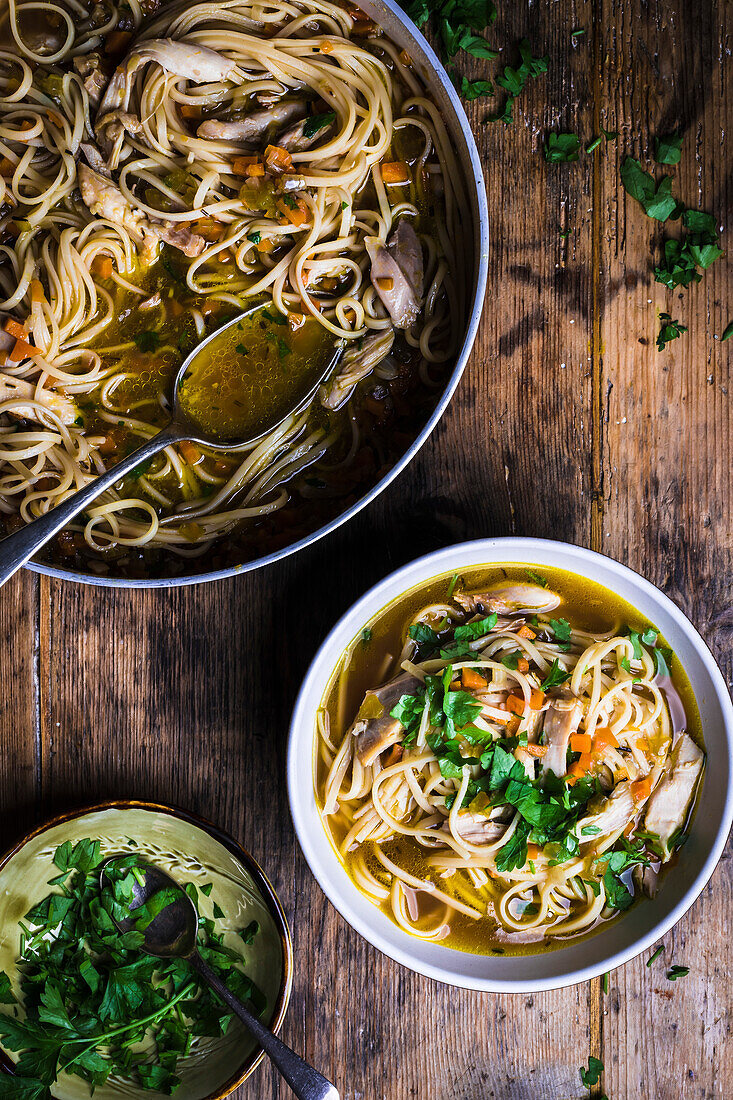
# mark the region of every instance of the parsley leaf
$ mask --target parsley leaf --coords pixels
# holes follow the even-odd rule
[[[582,1084],[588,1089],[597,1084],[604,1069],[604,1063],[594,1056],[590,1056],[587,1069],[580,1066],[580,1076]]]
[[[570,678],[570,673],[563,670],[557,658],[555,658],[551,667],[544,681],[541,685],[541,689],[545,691],[549,688],[562,685]]]
[[[527,859],[527,842],[530,829],[528,823],[520,819],[508,842],[499,849],[496,854],[496,866],[498,871],[507,872],[525,866]]]
[[[489,80],[470,80],[465,76],[461,76],[460,84],[456,84],[457,90],[468,102],[484,96],[490,96],[494,94],[493,86]]]
[[[678,978],[686,976],[689,972],[689,967],[681,966],[674,963],[671,968],[667,973],[666,976],[668,980],[673,981],[677,980]]]
[[[488,117],[487,122],[502,122],[506,125],[513,123],[512,112],[514,101],[524,89],[528,80],[536,78],[547,71],[549,62],[549,56],[533,58],[530,45],[527,39],[522,39],[519,45],[521,64],[515,69],[507,65],[496,79],[496,83],[508,93],[507,99],[502,112]]]
[[[334,111],[309,116],[303,123],[303,136],[308,139],[314,136],[321,130],[329,126],[335,121],[336,115]]]
[[[147,330],[134,335],[133,339],[139,351],[145,353],[151,353],[156,351],[160,345],[161,341],[160,334],[153,330]]]
[[[661,311],[660,315],[661,327],[656,341],[657,349],[660,351],[664,350],[668,343],[680,337],[683,333],[687,331],[687,327],[677,320],[673,319],[670,314]]]
[[[721,337],[721,342],[728,340],[733,334],[733,320],[727,324]]]
[[[545,577],[534,571],[529,569],[524,572],[531,582],[536,584],[545,589],[549,588],[549,582]]]
[[[638,160],[627,156],[621,167],[621,178],[626,191],[641,204],[648,216],[663,222],[678,210],[678,203],[671,194],[672,178],[667,175],[657,184],[654,178],[642,168]]]
[[[655,159],[657,163],[664,165],[674,165],[679,163],[681,158],[682,140],[682,135],[678,133],[674,133],[663,137],[655,137]]]
[[[549,134],[544,147],[545,160],[549,163],[563,163],[574,162],[579,159],[580,142],[577,135],[573,133],[553,133]]]
[[[498,617],[495,612],[486,617],[476,621],[455,627],[454,636],[455,641],[475,640],[484,636],[490,632],[496,625]]]

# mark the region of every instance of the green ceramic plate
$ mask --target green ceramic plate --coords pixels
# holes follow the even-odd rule
[[[200,884],[214,882],[210,897],[199,896],[201,913],[210,917],[216,901],[228,918],[218,926],[232,934],[232,947],[242,944],[233,934],[254,919],[261,927],[253,945],[246,952],[248,974],[266,995],[268,1007],[263,1019],[275,1032],[281,1027],[292,985],[292,948],[285,916],[269,883],[255,861],[235,841],[208,823],[184,811],[148,803],[116,802],[76,811],[56,818],[26,837],[0,860],[0,968],[13,978],[19,946],[19,919],[51,890],[46,883],[58,872],[51,861],[56,848],[67,839],[73,843],[83,838],[100,839],[104,855],[133,850],[168,870],[175,878]],[[220,1100],[245,1080],[263,1057],[242,1025],[234,1020],[224,1038],[195,1040],[191,1054],[178,1063],[182,1084],[175,1094],[177,1100]],[[133,1096],[153,1100],[163,1095],[112,1078],[94,1093],[95,1100],[117,1100]],[[63,1076],[52,1091],[57,1100],[90,1100],[89,1086],[79,1078]],[[13,1062],[0,1046],[0,1060],[7,1069]]]

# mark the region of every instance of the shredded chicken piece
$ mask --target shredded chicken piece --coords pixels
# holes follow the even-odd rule
[[[375,237],[366,237],[364,243],[371,262],[371,281],[396,327],[403,329],[409,328],[415,323],[422,307],[423,265],[422,248],[414,229],[407,219],[402,218],[386,244]]]
[[[340,408],[351,395],[358,382],[372,372],[387,356],[391,350],[394,340],[395,331],[391,328],[385,331],[376,333],[353,344],[344,352],[338,374],[321,387],[321,402],[324,407],[334,410]]]
[[[229,121],[221,121],[213,119],[202,122],[197,129],[197,136],[201,138],[248,142],[253,143],[263,138],[269,131],[303,117],[307,111],[306,101],[296,100],[282,100],[268,108],[254,112],[239,120]],[[278,140],[277,144],[283,144]]]
[[[683,826],[703,767],[704,754],[687,733],[682,733],[672,752],[671,766],[652,792],[648,800],[644,821],[644,829],[659,836],[664,860],[670,859],[669,842],[674,833]]]
[[[542,776],[551,771],[558,777],[565,776],[567,769],[567,752],[570,736],[577,731],[583,711],[581,701],[569,694],[563,694],[551,699],[549,706],[545,714],[543,729],[544,739],[548,751],[542,759]]]
[[[308,150],[318,143],[322,142],[329,135],[333,128],[333,122],[328,122],[321,126],[312,133],[305,135],[305,129],[310,119],[304,119],[277,135],[276,144],[290,152],[302,152]]]
[[[607,798],[601,800],[597,811],[582,820],[579,824],[579,834],[582,838],[582,828],[588,825],[592,825],[601,830],[599,834],[594,834],[589,839],[593,841],[597,840],[597,835],[604,836],[616,833],[623,829],[635,812],[635,804],[628,781],[622,780],[616,785]]]
[[[79,415],[78,410],[71,399],[54,391],[42,389],[42,406],[54,414],[66,426],[73,424]],[[36,399],[37,388],[35,384],[0,373],[0,403],[11,400],[22,399],[32,401]],[[5,410],[9,415],[16,419],[39,421],[39,410],[32,404]]]
[[[73,64],[74,68],[81,78],[88,95],[90,103],[95,108],[99,105],[103,92],[107,84],[109,77],[102,67],[102,58],[98,51],[94,51],[73,58]]]
[[[554,610],[561,603],[561,597],[556,593],[539,585],[529,583],[515,582],[517,583],[499,584],[482,593],[455,593],[453,599],[469,613],[485,613],[496,612],[506,614],[512,614],[522,610],[544,613]]]
[[[405,672],[383,686],[366,692],[360,711],[365,717],[357,717],[351,732],[355,735],[357,753],[363,765],[368,766],[374,762],[382,751],[401,740],[404,730],[403,725],[389,714],[403,694],[413,694],[421,681]]]
[[[141,258],[144,263],[151,263],[157,253],[158,241],[162,240],[192,257],[199,255],[205,246],[205,240],[185,227],[148,219],[141,211],[135,209],[113,182],[81,163],[78,170],[78,175],[83,201],[90,211],[100,217],[123,224],[135,242],[142,247]]]

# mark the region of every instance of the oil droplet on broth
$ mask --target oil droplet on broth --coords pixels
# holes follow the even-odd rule
[[[333,337],[316,321],[307,318],[294,332],[284,316],[264,307],[226,329],[193,359],[182,380],[179,392],[180,409],[210,435],[224,440],[251,439],[277,425],[308,393],[319,379],[334,349]]]

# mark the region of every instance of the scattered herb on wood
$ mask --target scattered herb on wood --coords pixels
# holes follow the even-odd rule
[[[544,155],[547,163],[568,163],[577,161],[579,158],[580,142],[577,135],[573,133],[558,133],[550,132],[544,145]]]
[[[661,311],[660,316],[661,325],[659,333],[657,337],[656,344],[659,351],[664,350],[667,345],[672,341],[680,337],[683,333],[687,331],[687,327],[677,320],[673,319],[670,314]]]

